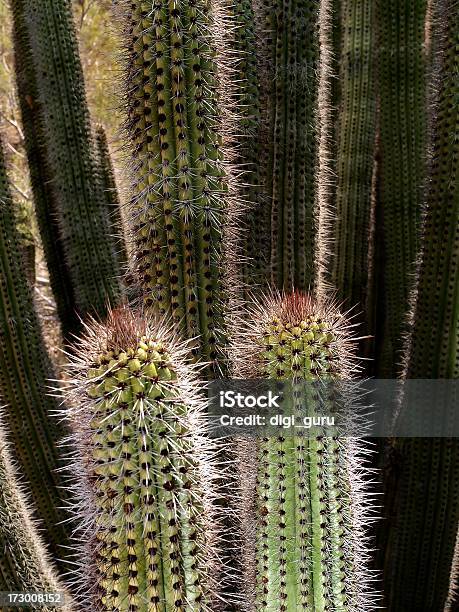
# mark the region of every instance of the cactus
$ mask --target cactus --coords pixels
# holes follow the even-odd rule
[[[264,279],[281,288],[308,288],[313,278],[313,257],[315,240],[314,204],[316,197],[316,182],[317,138],[315,123],[317,108],[318,82],[317,78],[319,45],[318,34],[319,0],[308,0],[302,4],[268,3],[254,4],[255,20],[258,36],[260,95],[260,126],[257,138],[261,148],[258,171],[260,187],[255,236],[254,256],[258,258],[268,252],[267,268]]]
[[[77,348],[77,354],[69,370],[74,382],[71,388],[71,405],[76,406],[67,415],[73,425],[76,446],[81,453],[76,466],[77,479],[76,488],[82,505],[76,512],[84,516],[81,580],[82,605],[95,611],[169,611],[214,610],[215,573],[218,565],[215,540],[216,515],[213,498],[218,475],[214,465],[215,447],[205,434],[207,427],[195,371],[183,362],[187,347],[174,339],[169,330],[156,322],[148,323],[127,309],[120,309],[110,314],[107,327],[92,323]]]
[[[345,300],[349,307],[357,305],[359,310],[364,310],[367,330],[372,320],[372,293],[370,285],[372,261],[371,251],[372,235],[373,174],[376,131],[376,81],[374,71],[374,31],[372,26],[374,18],[374,3],[370,0],[359,2],[344,0],[341,4],[341,46],[339,60],[340,103],[337,128],[337,149],[336,204],[333,217],[332,249],[330,259],[331,283],[337,290],[338,300]]]
[[[72,15],[70,0],[44,0],[39,3],[31,3],[24,0],[12,0],[14,22],[17,32],[16,38],[30,63],[24,71],[24,75],[33,74],[26,82],[32,89],[25,95],[22,90],[23,104],[37,105],[36,114],[28,113],[27,120],[36,118],[33,137],[37,140],[39,159],[31,157],[31,165],[44,159],[47,168],[39,171],[51,178],[48,186],[52,194],[52,204],[47,200],[37,199],[37,208],[48,205],[48,209],[38,216],[56,217],[65,256],[66,265],[73,290],[74,302],[69,309],[84,317],[89,313],[103,316],[109,303],[116,304],[120,297],[119,272],[114,242],[111,236],[100,174],[92,141],[82,73]],[[27,87],[23,79],[21,90]],[[44,244],[49,238],[48,233],[44,238]]]
[[[370,610],[375,601],[368,564],[367,536],[365,524],[371,516],[362,475],[364,446],[359,440],[347,438],[307,437],[293,434],[285,437],[269,438],[242,444],[240,477],[244,488],[242,518],[244,539],[247,610]],[[305,381],[348,378],[355,368],[353,342],[349,334],[349,323],[331,303],[319,305],[307,294],[296,293],[288,295],[275,294],[250,310],[242,330],[236,360],[238,375],[245,377],[265,377],[278,380]]]
[[[59,230],[57,216],[57,205],[51,187],[52,175],[46,165],[44,146],[41,136],[38,95],[36,81],[24,18],[20,3],[15,3],[14,8],[14,28],[13,32],[16,82],[24,136],[24,143],[27,156],[36,217],[55,302],[64,337],[68,336],[79,328],[78,319],[75,312],[73,289],[64,255],[64,247]]]
[[[0,558],[0,592],[22,592],[65,593],[47,557],[44,553],[44,548],[36,525],[31,517],[25,495],[18,483],[17,472],[13,466],[6,441],[5,433],[0,429],[0,544],[2,552]],[[39,608],[45,612],[51,612],[55,607],[44,606]],[[65,605],[62,612],[70,612],[70,605]]]
[[[199,345],[193,350],[203,361],[216,362],[223,339],[216,341],[223,326],[222,313],[224,301],[222,294],[222,231],[226,215],[224,191],[226,184],[219,150],[221,138],[219,129],[217,68],[214,59],[214,39],[210,30],[215,17],[207,0],[192,2],[184,0],[172,6],[162,2],[121,2],[124,30],[123,38],[126,49],[126,75],[125,98],[128,111],[127,134],[132,150],[132,177],[134,194],[130,218],[136,253],[136,266],[147,309],[159,313],[169,312],[187,338],[199,337]]]
[[[459,14],[454,0],[442,0],[433,7],[432,26],[440,44],[438,94],[433,131],[431,175],[423,231],[421,259],[418,271],[413,317],[407,352],[406,378],[459,378],[459,336],[457,327],[459,258],[458,245],[459,217],[459,143],[458,138],[459,118],[458,109],[459,83],[457,78],[459,67]],[[451,573],[457,572],[457,557],[453,562],[456,536],[459,523],[459,446],[458,439],[401,439],[394,442],[400,463],[397,468],[399,478],[394,520],[389,524],[389,540],[386,552],[386,588],[389,610],[439,610],[444,608],[447,599]]]
[[[7,179],[3,154],[0,149],[0,277],[2,281],[0,285],[0,389],[1,403],[6,405],[4,414],[11,436],[14,456],[29,487],[36,511],[36,517],[41,520],[46,530],[46,537],[52,551],[59,559],[65,554],[61,547],[66,544],[66,529],[61,522],[68,516],[61,508],[65,492],[59,489],[62,484],[62,476],[55,472],[59,465],[57,442],[63,434],[63,428],[52,416],[59,406],[59,398],[47,395],[49,380],[56,378],[43,345],[43,340],[33,301],[32,293],[20,252],[16,248],[20,239],[15,223],[14,206]]]
[[[382,227],[377,236],[377,247],[383,262],[379,275],[376,347],[376,375],[381,378],[398,376],[402,356],[403,336],[409,305],[409,296],[419,244],[419,230],[426,178],[427,120],[426,103],[427,99],[425,37],[426,0],[378,0],[375,5],[375,22],[378,28],[378,49],[377,62],[378,70],[380,118],[380,146],[381,162],[378,188],[379,200],[377,204],[378,218],[382,218]]]
[[[114,170],[111,158],[106,134],[102,125],[96,127],[95,140],[99,163],[101,169],[102,179],[111,231],[112,236],[114,237],[117,250],[119,266],[120,270],[124,270],[127,264],[128,258],[125,239],[124,226],[121,209],[121,203],[119,197],[116,183]]]

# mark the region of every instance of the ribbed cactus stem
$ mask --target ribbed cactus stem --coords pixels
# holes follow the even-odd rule
[[[297,435],[290,433],[284,437],[263,438],[254,443],[242,444],[241,457],[241,480],[254,482],[247,488],[242,521],[244,525],[246,562],[247,610],[282,610],[287,611],[364,610],[371,609],[374,602],[368,567],[367,537],[364,526],[371,516],[363,491],[361,475],[364,465],[362,444],[357,440]],[[349,335],[348,323],[332,305],[319,305],[307,294],[296,293],[291,295],[275,295],[254,308],[246,325],[236,363],[241,375],[285,381],[299,382],[345,378],[352,374],[353,344]]]
[[[189,338],[199,337],[200,348],[195,350],[202,360],[214,362],[218,358],[217,337],[223,326],[222,313],[223,302],[221,277],[223,272],[221,240],[225,219],[225,184],[219,149],[221,137],[217,115],[218,87],[213,38],[210,29],[214,19],[208,0],[181,0],[173,5],[166,2],[132,2],[124,0],[120,5],[124,15],[125,30],[123,36],[126,52],[126,103],[128,111],[127,134],[132,144],[132,174],[134,195],[131,218],[139,280],[144,293],[146,308],[154,312],[169,313],[181,325],[184,335]]]
[[[75,304],[71,307],[84,317],[89,313],[103,316],[109,302],[116,304],[120,296],[119,271],[115,247],[106,213],[102,182],[93,145],[82,71],[72,13],[71,0],[45,0],[35,4],[24,0],[13,0],[12,5],[14,22],[21,29],[22,47],[28,47],[33,77],[30,83],[33,89],[25,102],[38,107],[38,123],[35,128],[42,145],[41,151],[44,156],[55,208],[47,214],[56,214],[68,271],[73,287]]]
[[[115,176],[115,172],[111,157],[106,133],[104,127],[100,125],[96,127],[95,141],[101,173],[103,187],[107,209],[111,234],[115,241],[117,251],[120,270],[124,270],[128,260],[123,219],[120,200]]]
[[[379,182],[378,218],[382,219],[382,227],[377,232],[378,248],[384,266],[378,273],[378,301],[376,346],[377,350],[375,369],[378,378],[395,377],[399,374],[410,295],[419,245],[420,220],[425,194],[427,159],[427,110],[425,31],[427,0],[378,0],[375,4],[375,23],[378,30],[378,48],[377,65],[379,88],[380,128],[380,148],[381,160]]]
[[[444,0],[432,5],[431,21],[434,35],[439,43],[436,91],[438,95],[433,132],[431,174],[423,232],[421,259],[418,271],[412,326],[407,355],[406,372],[407,378],[459,379],[459,332],[457,324],[459,301],[457,286],[459,271],[459,99],[459,13],[453,0]],[[459,521],[459,448],[458,439],[427,439],[401,439],[396,442],[396,450],[401,462],[396,471],[400,475],[397,494],[394,521],[390,523],[389,542],[386,553],[386,590],[389,608],[397,611],[444,609],[452,573],[453,582],[457,580],[457,559],[453,558]]]
[[[75,310],[75,302],[72,284],[65,259],[63,242],[60,235],[57,214],[57,205],[51,188],[52,176],[47,165],[42,135],[36,79],[24,16],[20,3],[14,6],[14,25],[13,34],[16,84],[24,135],[24,143],[27,156],[35,212],[51,285],[64,337],[67,337],[78,329],[79,325]]]
[[[5,406],[5,421],[11,436],[13,454],[31,494],[37,518],[42,521],[47,541],[56,558],[63,558],[66,552],[62,547],[67,543],[66,526],[62,523],[68,515],[61,508],[67,493],[63,489],[62,475],[56,471],[60,467],[57,445],[65,430],[53,415],[60,405],[60,399],[47,394],[50,384],[56,377],[45,349],[31,289],[18,245],[19,239],[14,211],[14,203],[11,196],[2,152],[0,149],[0,277],[2,281],[0,285],[0,388],[1,404]]]
[[[1,548],[0,563],[0,592],[24,592],[59,593],[64,597],[68,597],[65,592],[49,562],[45,546],[39,534],[38,526],[31,518],[30,506],[27,502],[27,498],[18,483],[18,476],[11,460],[4,432],[0,429],[0,544]],[[45,606],[39,608],[45,612],[50,612],[57,608]],[[69,603],[62,608],[63,612],[70,612],[70,607]]]
[[[336,194],[336,209],[333,215],[333,233],[332,252],[330,264],[332,285],[338,290],[338,300],[345,300],[349,307],[358,305],[358,310],[364,312],[367,323],[372,318],[371,305],[370,269],[372,265],[369,245],[371,236],[373,172],[376,134],[376,102],[374,6],[372,0],[357,2],[353,0],[342,0],[340,15],[340,37],[339,66],[340,100],[337,129]]]
[[[259,245],[259,250],[268,252],[269,269],[266,273],[267,280],[280,288],[308,288],[313,279],[314,227],[314,204],[316,197],[317,134],[316,127],[318,84],[317,76],[319,47],[318,30],[319,0],[308,0],[302,3],[280,1],[276,3],[262,2],[254,5],[258,36],[257,50],[259,55],[261,122],[259,137],[261,150],[259,171],[260,193],[260,213],[266,214],[258,220],[256,233],[264,234],[265,243]]]
[[[92,610],[128,612],[209,611],[214,609],[216,556],[214,499],[217,473],[214,466],[215,445],[205,436],[207,428],[195,373],[183,361],[187,348],[176,343],[169,331],[157,324],[151,327],[126,310],[111,313],[106,328],[93,324],[77,349],[77,357],[69,373],[75,376],[72,397],[75,408],[70,415],[74,425],[75,441],[82,455],[78,462],[76,487],[81,499],[80,512],[86,517],[87,531],[83,534],[84,546],[81,559],[81,602]]]

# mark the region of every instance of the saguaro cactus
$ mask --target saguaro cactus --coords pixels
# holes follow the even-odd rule
[[[364,610],[371,609],[374,602],[368,565],[367,536],[364,526],[371,516],[365,496],[362,476],[364,447],[358,440],[316,437],[289,434],[284,437],[268,438],[241,445],[241,479],[244,491],[242,516],[244,541],[247,610]],[[291,295],[275,295],[254,308],[241,335],[241,345],[237,350],[236,369],[241,376],[264,377],[295,382],[349,377],[353,370],[353,344],[349,335],[349,324],[332,305],[319,305],[306,294],[295,293]]]
[[[459,235],[459,109],[458,105],[459,87],[459,13],[453,0],[444,0],[433,5],[432,25],[440,43],[438,57],[440,61],[436,118],[433,128],[432,167],[423,232],[421,260],[418,272],[412,327],[407,355],[406,374],[407,378],[459,378],[459,335],[457,326],[459,261],[458,239]],[[456,535],[459,523],[459,445],[457,439],[402,439],[394,443],[401,462],[396,471],[400,473],[394,519],[390,526],[385,568],[386,588],[389,610],[443,610],[447,598],[451,572],[457,572],[457,560],[453,562]]]
[[[317,73],[319,48],[318,25],[319,0],[308,0],[302,3],[275,3],[263,2],[254,4],[256,29],[258,36],[257,48],[260,79],[260,127],[258,137],[260,143],[259,178],[260,187],[259,194],[260,201],[256,224],[255,258],[260,257],[259,253],[268,252],[268,269],[265,273],[265,279],[282,288],[308,288],[313,278],[313,261],[315,228],[314,205],[316,198],[316,179],[317,141],[316,123],[318,87]]]
[[[378,47],[377,64],[379,88],[380,124],[380,149],[381,159],[378,188],[377,218],[383,221],[376,234],[378,252],[384,266],[378,272],[379,277],[376,345],[377,351],[375,368],[378,377],[395,377],[400,373],[405,325],[409,308],[409,298],[419,245],[420,220],[425,193],[427,150],[427,115],[426,106],[427,96],[425,34],[426,0],[378,0],[375,4],[375,23],[378,30]]]
[[[194,351],[204,361],[214,361],[218,358],[217,337],[223,326],[222,313],[223,302],[221,277],[223,272],[221,240],[225,217],[224,179],[219,150],[221,136],[217,114],[218,98],[218,84],[213,35],[211,31],[214,15],[207,0],[192,2],[182,0],[173,6],[163,2],[122,1],[120,9],[124,12],[126,58],[126,102],[128,111],[127,136],[132,145],[132,164],[133,196],[131,220],[136,249],[136,261],[139,280],[144,292],[146,308],[161,313],[170,312],[175,321],[179,322],[186,337],[199,337],[200,348]]]
[[[215,447],[206,436],[207,427],[195,374],[183,361],[187,347],[176,343],[168,330],[156,324],[150,326],[127,310],[119,310],[110,315],[107,326],[92,325],[77,349],[77,356],[69,372],[74,378],[71,402],[75,407],[69,415],[73,423],[76,444],[82,454],[77,463],[78,480],[76,485],[87,530],[83,534],[81,598],[87,608],[102,611],[166,611],[214,610],[216,556],[214,499],[217,473],[214,466]]]
[[[38,110],[30,119],[35,120],[34,135],[41,147],[39,163],[44,158],[47,176],[52,178],[47,187],[52,193],[52,203],[46,212],[47,216],[56,216],[65,256],[66,265],[73,289],[74,304],[70,306],[71,313],[75,310],[83,317],[90,313],[103,316],[109,302],[116,303],[120,294],[119,272],[115,246],[106,212],[102,182],[91,137],[90,124],[70,0],[44,0],[38,4],[22,0],[14,0],[12,4],[15,26],[18,31],[16,38],[21,41],[20,48],[26,50],[31,63],[25,75],[34,74],[20,81],[20,95],[26,99],[21,103],[36,106]],[[31,157],[31,166],[37,162],[37,157]],[[37,206],[45,205],[43,200],[37,200]],[[27,91],[27,85],[33,89]]]
[[[55,574],[44,551],[45,549],[38,532],[37,526],[31,518],[23,492],[17,482],[17,475],[10,458],[4,432],[0,429],[0,544],[1,548],[0,563],[0,590],[4,592],[38,592],[51,594],[56,593],[66,596],[63,588]],[[49,612],[56,608],[44,605],[39,609]],[[66,612],[70,612],[70,604],[62,608]]]
[[[35,505],[36,515],[42,522],[46,530],[46,537],[56,558],[65,557],[65,550],[61,547],[67,543],[66,527],[61,523],[68,517],[61,508],[66,494],[62,487],[62,476],[56,471],[59,466],[57,445],[65,430],[53,416],[59,406],[59,398],[48,395],[50,380],[56,378],[45,350],[31,291],[23,261],[17,247],[19,241],[14,210],[14,204],[10,193],[2,151],[0,149],[0,277],[2,281],[0,285],[0,389],[1,403],[5,405],[5,420],[11,435],[13,453],[31,493],[31,499]]]

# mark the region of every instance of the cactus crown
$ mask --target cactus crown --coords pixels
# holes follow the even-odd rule
[[[89,577],[87,568],[82,568],[82,593],[89,582],[92,586],[92,610],[210,610],[214,588],[214,574],[217,564],[214,541],[215,523],[212,495],[215,485],[212,444],[205,436],[206,426],[202,416],[202,404],[192,370],[183,363],[184,348],[170,341],[169,330],[154,328],[126,310],[111,313],[107,327],[94,324],[83,341],[72,369],[77,374],[72,394],[84,402],[84,410],[72,415],[78,448],[83,449],[83,460],[75,466],[82,478],[78,478],[82,508],[75,509],[80,516],[89,496],[95,509],[85,536],[86,546],[84,560],[91,559]]]

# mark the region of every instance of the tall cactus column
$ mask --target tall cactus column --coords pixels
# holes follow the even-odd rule
[[[432,168],[423,233],[421,259],[417,281],[416,300],[408,350],[406,374],[408,378],[457,379],[459,375],[458,285],[459,279],[459,80],[459,14],[456,1],[443,0],[434,5],[432,22],[439,45],[438,97],[432,147]],[[385,569],[387,598],[390,610],[443,610],[447,598],[451,574],[457,580],[457,561],[454,557],[455,541],[459,523],[459,440],[435,439],[403,439],[396,442],[396,449],[400,456],[398,493],[395,517],[390,527]]]
[[[247,610],[285,611],[372,610],[375,601],[368,564],[366,523],[372,517],[362,479],[364,447],[358,440],[300,435],[290,432],[284,436],[241,443],[240,476],[245,493],[242,500],[241,519],[245,536],[244,546]],[[246,325],[242,327],[240,342],[236,355],[237,375],[301,383],[305,381],[330,380],[349,377],[352,373],[353,343],[349,335],[348,323],[331,304],[319,306],[308,294],[275,295],[249,312]]]
[[[56,214],[68,271],[74,291],[74,308],[83,318],[89,313],[103,316],[110,301],[114,305],[120,297],[119,272],[115,243],[112,237],[106,210],[102,182],[92,139],[82,71],[72,13],[71,0],[44,0],[38,3],[21,0],[12,0],[13,15],[22,49],[27,49],[31,64],[28,74],[32,69],[34,74],[27,102],[38,107],[37,123],[35,124],[36,136],[41,143],[48,176],[52,178],[49,184],[52,195],[54,209],[47,214]],[[24,81],[19,94],[24,97]],[[37,159],[32,157],[31,164],[37,163]],[[45,204],[37,201],[38,206]]]
[[[76,446],[81,451],[75,466],[76,488],[80,501],[78,515],[83,521],[80,578],[82,607],[96,611],[143,612],[202,612],[216,609],[216,578],[218,567],[216,548],[217,519],[215,502],[218,473],[215,466],[216,447],[208,437],[204,406],[195,371],[183,362],[188,347],[176,341],[170,331],[156,322],[149,324],[127,310],[119,310],[111,314],[106,327],[92,325],[77,349],[77,355],[68,372],[73,379],[71,409],[67,416],[72,420]]]
[[[255,18],[260,42],[257,46],[260,75],[260,105],[261,109],[259,139],[261,148],[259,174],[259,209],[257,224],[265,234],[263,242],[258,245],[259,250],[268,252],[268,268],[265,272],[265,280],[281,288],[288,289],[294,287],[307,289],[312,282],[315,227],[314,208],[316,193],[317,130],[316,125],[318,86],[317,76],[319,48],[318,24],[319,0],[309,0],[302,2],[280,0],[274,3],[262,2],[255,5]]]
[[[419,234],[421,215],[425,194],[427,159],[427,103],[425,34],[426,0],[378,0],[375,4],[375,23],[378,29],[378,54],[376,58],[378,71],[380,116],[380,152],[381,158],[379,184],[378,218],[382,218],[382,225],[377,228],[378,248],[384,267],[379,271],[378,308],[375,334],[377,351],[375,368],[377,377],[385,378],[396,377],[399,373],[407,315],[409,310],[409,298],[419,245]]]
[[[184,336],[191,338],[199,336],[199,348],[194,349],[203,361],[215,362],[218,358],[217,339],[223,327],[222,264],[222,233],[225,221],[225,183],[220,151],[221,135],[219,131],[217,70],[211,28],[213,21],[210,2],[181,0],[173,5],[166,2],[123,2],[121,8],[125,15],[124,43],[127,50],[125,85],[128,114],[127,135],[132,145],[132,164],[133,198],[131,219],[138,275],[144,293],[146,309],[161,313],[170,313],[175,321],[180,322]]]
[[[2,150],[0,150],[0,372],[0,395],[7,427],[11,437],[13,455],[21,471],[35,507],[34,515],[42,522],[48,543],[57,559],[66,555],[62,545],[68,544],[66,528],[62,523],[68,516],[62,509],[63,501],[67,496],[63,486],[63,478],[56,470],[60,466],[57,446],[64,433],[64,429],[54,416],[59,406],[59,398],[48,395],[50,381],[56,377],[45,349],[29,283],[20,253],[17,248],[19,237],[16,226],[14,206],[7,179]]]

